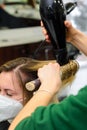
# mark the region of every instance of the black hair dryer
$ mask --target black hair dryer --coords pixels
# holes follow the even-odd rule
[[[42,20],[45,27],[48,32],[49,35],[52,43],[54,55],[57,61],[60,65],[63,65],[69,62],[69,58],[67,53],[66,42],[66,32],[64,24],[65,18],[66,20],[66,15],[70,13],[76,6],[77,4],[76,2],[72,3],[71,2],[67,3],[64,5],[62,1],[63,0],[40,0],[40,10],[41,20]]]

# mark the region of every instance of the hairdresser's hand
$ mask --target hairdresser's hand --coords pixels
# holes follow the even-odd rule
[[[82,52],[86,55],[87,55],[87,43],[86,45],[87,41],[87,35],[79,30],[73,27],[71,23],[69,21],[65,21],[64,23],[66,28],[66,41],[71,43],[72,44]],[[50,39],[50,38],[44,26],[43,25],[42,21],[41,24],[43,33],[45,36],[45,38],[47,42],[51,42]]]
[[[46,65],[38,70],[38,76],[41,82],[41,85],[39,89],[42,90],[44,89],[45,90],[51,91],[49,92],[52,93],[54,95],[58,92],[61,86],[62,82],[61,83],[60,71],[60,67],[58,63],[48,63],[50,64]]]
[[[74,36],[78,34],[79,30],[75,29],[69,21],[65,21],[64,23],[66,27],[66,41],[68,42],[72,42],[74,37]],[[42,31],[45,36],[45,38],[47,42],[51,42],[51,41],[46,29],[45,28],[42,21],[41,22]]]
[[[51,41],[46,29],[45,28],[42,21],[41,22],[42,31],[44,35],[47,42],[50,43]]]
[[[64,22],[66,29],[66,40],[67,42],[71,42],[72,43],[75,36],[79,34],[80,32],[80,31],[73,27],[71,23],[72,22],[66,21]]]

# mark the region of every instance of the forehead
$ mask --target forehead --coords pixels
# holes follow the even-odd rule
[[[7,89],[16,90],[17,89],[18,90],[20,88],[18,78],[14,72],[15,71],[12,71],[8,72],[1,72],[0,75],[0,88]]]

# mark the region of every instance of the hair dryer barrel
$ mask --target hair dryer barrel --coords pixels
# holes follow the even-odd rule
[[[72,59],[69,63],[63,66],[61,66],[61,79],[63,83],[68,83],[73,76],[75,76],[76,73],[79,67],[79,65],[77,61],[73,60]],[[29,91],[34,91],[34,90],[39,88],[40,84],[41,84],[39,79],[35,79],[37,80],[34,80],[30,82],[26,83],[26,89]]]

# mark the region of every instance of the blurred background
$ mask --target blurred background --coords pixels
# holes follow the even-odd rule
[[[40,0],[0,0],[0,5],[1,3],[5,11],[9,12],[8,13],[13,15],[14,16],[23,17],[27,18],[25,17],[40,19],[39,10],[39,4]],[[84,25],[86,25],[87,15],[87,1],[85,0],[64,0],[62,1],[66,4],[68,2],[77,2],[77,7],[67,16],[70,20],[71,19],[75,26],[85,32],[87,30],[87,26]]]
[[[80,30],[86,33],[87,31],[87,23],[86,25],[87,17],[87,0],[70,0],[71,1],[73,2],[77,2],[77,6],[70,14],[69,16],[68,14],[68,19],[70,19],[75,27],[79,28]],[[69,1],[69,0],[64,0],[64,3],[69,2]]]

